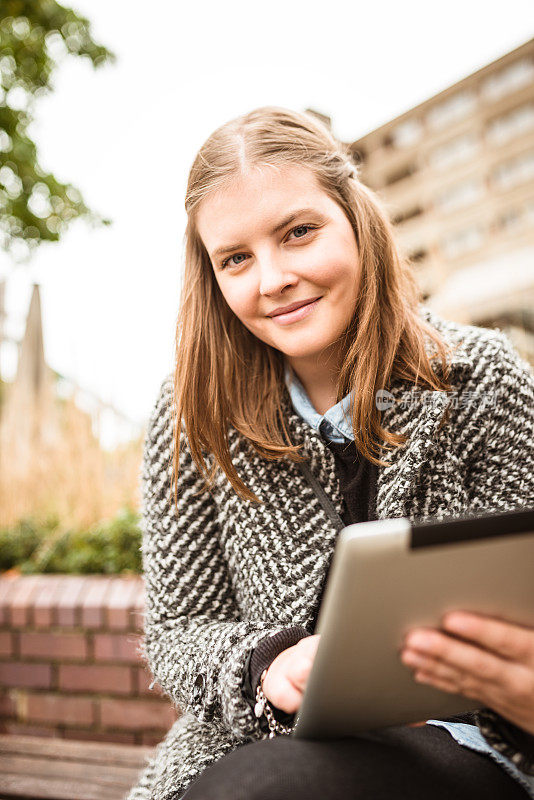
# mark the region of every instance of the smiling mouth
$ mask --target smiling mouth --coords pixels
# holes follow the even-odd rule
[[[291,311],[275,315],[271,317],[274,323],[281,326],[295,323],[305,318],[312,313],[314,309],[322,297],[320,296],[306,303]]]
[[[310,298],[310,300],[303,302],[299,305],[292,308],[290,307],[285,310],[278,311],[274,311],[274,312],[268,315],[272,318],[278,316],[286,315],[298,310],[317,301],[321,296],[318,297]]]

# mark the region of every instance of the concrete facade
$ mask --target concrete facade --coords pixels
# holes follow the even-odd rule
[[[534,38],[525,44],[349,145],[363,182],[377,192],[394,222],[401,248],[414,265],[425,301],[436,311],[458,321],[506,330],[523,356],[534,362]]]

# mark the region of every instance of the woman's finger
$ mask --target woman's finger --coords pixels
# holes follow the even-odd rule
[[[286,713],[295,713],[300,707],[302,699],[302,693],[294,688],[289,681],[288,681],[281,685],[271,694],[265,691],[266,696],[276,708],[278,708]]]
[[[402,662],[413,669],[417,680],[422,674],[425,678],[421,682],[431,683],[442,690],[460,694],[480,701],[484,704],[497,710],[504,709],[506,718],[515,719],[517,724],[524,724],[525,720],[530,720],[530,725],[534,725],[534,674],[530,668],[510,662],[504,662],[504,680],[500,683],[487,681],[480,675],[464,671],[455,666],[410,649],[404,649],[401,655]]]
[[[302,692],[285,676],[270,676],[268,673],[264,681],[263,688],[266,698],[276,707],[287,713],[295,713],[300,707],[302,696]]]
[[[515,704],[505,697],[500,697],[491,691],[486,692],[480,687],[480,693],[476,689],[469,694],[463,693],[471,699],[479,701],[485,706],[490,707],[503,717],[534,736],[534,710],[532,705]],[[414,678],[417,682],[429,685],[446,692],[458,693],[457,685],[450,676],[443,674],[439,675],[431,669],[427,670],[423,668],[415,671]]]
[[[444,691],[463,695],[469,698],[478,699],[487,704],[492,692],[488,692],[488,687],[474,676],[444,662],[434,659],[412,650],[403,650],[401,658],[404,663],[414,670],[414,678],[419,682],[431,684]]]
[[[522,663],[534,666],[534,628],[530,628],[487,616],[465,612],[450,612],[443,617],[442,624],[446,631],[473,642],[502,657]]]
[[[319,633],[315,635],[307,636],[299,641],[295,647],[296,650],[300,653],[302,653],[311,658],[314,658],[319,644],[320,637]]]
[[[497,686],[502,686],[505,680],[506,662],[497,656],[474,645],[443,633],[432,629],[417,629],[408,633],[405,644],[409,648],[444,663],[485,683],[492,683]]]
[[[299,654],[299,657],[294,659],[288,668],[286,675],[287,678],[295,688],[301,692],[303,692],[307,683],[312,666],[313,660],[303,654]]]
[[[455,684],[446,678],[437,676],[432,672],[426,672],[423,670],[417,670],[414,674],[414,678],[417,682],[430,685],[442,691],[457,694],[458,690]],[[470,699],[480,699],[474,697]]]

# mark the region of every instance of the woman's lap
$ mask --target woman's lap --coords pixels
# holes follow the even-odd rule
[[[417,727],[396,727],[355,738],[315,741],[280,736],[245,744],[230,752],[204,771],[183,796],[184,800],[320,800],[389,800],[395,798],[446,800],[472,800],[481,796],[486,800],[525,800],[525,790],[489,757],[460,746],[446,730],[433,726],[425,725]]]

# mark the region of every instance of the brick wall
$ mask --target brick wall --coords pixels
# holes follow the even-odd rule
[[[150,689],[151,677],[135,651],[141,635],[144,600],[144,588],[142,577],[32,575],[26,576],[0,577],[0,732],[149,745],[159,742],[178,714],[156,684]]]

